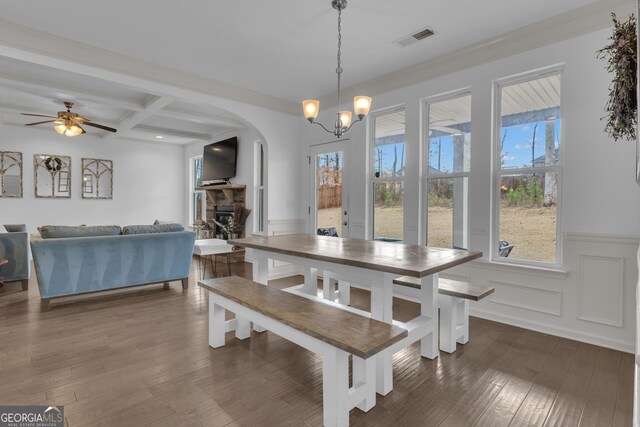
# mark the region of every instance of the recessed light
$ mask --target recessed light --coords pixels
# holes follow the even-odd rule
[[[157,135],[156,138],[159,139],[163,139],[163,136],[161,135]]]

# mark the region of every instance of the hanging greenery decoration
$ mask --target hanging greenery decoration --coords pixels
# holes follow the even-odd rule
[[[637,118],[637,79],[636,75],[637,65],[637,45],[636,18],[632,13],[626,22],[619,21],[614,13],[612,13],[614,28],[609,44],[597,52],[597,58],[607,60],[607,71],[614,75],[610,88],[609,99],[605,108],[608,115],[602,118],[607,120],[605,130],[610,137],[617,141],[619,139],[636,140]]]

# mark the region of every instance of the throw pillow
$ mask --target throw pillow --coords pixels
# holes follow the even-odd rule
[[[177,224],[177,222],[175,221],[162,220],[156,219],[153,224],[153,225],[168,224]]]
[[[140,234],[161,233],[172,232],[180,232],[184,231],[184,227],[181,224],[173,223],[171,224],[142,225],[132,225],[123,227],[122,232],[123,235]]]
[[[4,227],[5,228],[7,232],[26,232],[27,230],[26,225],[24,224],[5,224]]]
[[[43,239],[58,238],[89,237],[121,235],[121,227],[117,225],[85,226],[64,226],[46,225],[38,228],[39,231]]]

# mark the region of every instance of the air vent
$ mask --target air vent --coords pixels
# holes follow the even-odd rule
[[[427,38],[434,35],[435,31],[430,27],[425,28],[420,30],[410,35],[400,38],[392,43],[401,47],[405,47]]]

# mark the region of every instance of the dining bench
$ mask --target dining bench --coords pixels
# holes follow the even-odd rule
[[[456,349],[456,343],[465,344],[469,341],[469,301],[479,301],[494,292],[494,288],[487,286],[483,286],[473,285],[468,282],[442,278],[438,279],[438,302],[440,309],[440,350],[444,351],[448,353],[453,353]],[[420,289],[420,279],[408,276],[402,276],[393,280],[394,284],[413,288]]]
[[[236,276],[199,281],[198,285],[209,292],[209,345],[215,349],[224,346],[227,332],[235,331],[236,339],[248,339],[251,334],[251,322],[321,356],[323,363],[323,417],[325,426],[347,426],[349,422],[349,411],[356,407],[364,412],[369,411],[376,403],[376,355],[407,337],[408,333],[405,329],[270,287]],[[349,387],[349,358],[352,354],[352,387]],[[236,319],[225,320],[226,310],[235,313]]]

